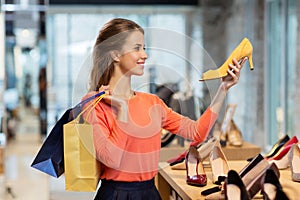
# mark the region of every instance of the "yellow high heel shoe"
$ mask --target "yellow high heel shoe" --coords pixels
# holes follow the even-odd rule
[[[248,39],[246,38],[244,38],[240,44],[236,47],[229,57],[222,66],[215,70],[209,70],[202,74],[202,79],[199,80],[201,81],[215,79],[224,77],[228,74],[227,71],[229,67],[227,66],[231,63],[232,63],[233,58],[237,59],[239,61],[245,57],[248,57],[250,68],[252,70],[254,69],[253,64],[252,57],[252,53],[253,49],[252,45]]]

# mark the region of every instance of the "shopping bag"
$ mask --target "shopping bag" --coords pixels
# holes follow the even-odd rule
[[[75,106],[73,108],[67,109],[60,119],[56,123],[50,132],[48,136],[42,145],[35,158],[30,166],[41,171],[47,174],[57,178],[64,173],[64,165],[63,142],[63,125],[75,119],[77,115],[81,112],[84,105],[88,102],[104,94],[104,91],[90,97],[79,103]]]
[[[64,172],[63,146],[63,124],[64,124],[72,120],[71,109],[68,109],[56,123],[55,125],[44,142],[34,160],[31,165],[31,167],[35,168],[47,174],[57,178],[58,177]]]
[[[64,150],[65,184],[65,189],[68,191],[95,191],[97,187],[99,181],[100,173],[100,162],[96,159],[93,138],[93,126],[83,119],[83,122],[81,122],[83,113],[87,112],[87,118],[92,110],[101,99],[104,96],[100,96],[77,116],[74,120],[64,125],[64,141]]]

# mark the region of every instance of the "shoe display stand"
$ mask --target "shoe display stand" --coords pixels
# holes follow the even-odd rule
[[[163,200],[182,200],[195,200],[206,199],[205,196],[201,195],[201,192],[207,189],[218,186],[212,183],[212,176],[211,169],[208,162],[204,162],[204,167],[208,180],[207,185],[203,187],[191,186],[186,183],[186,170],[172,170],[168,163],[164,162],[159,162],[159,172],[155,179],[157,187]],[[296,182],[292,181],[291,176],[291,172],[289,168],[284,170],[280,170],[280,181],[284,191],[288,195],[290,199],[297,199],[300,195],[300,182]],[[229,168],[239,171],[249,162],[245,161],[232,160],[228,162]],[[263,199],[263,196],[258,192],[254,198],[255,199]],[[222,199],[222,196],[219,197]]]
[[[224,147],[222,147],[222,149],[228,161],[229,160],[246,160],[255,156],[261,152],[261,148],[258,146],[247,142],[243,142],[243,145],[240,147],[236,147],[228,145]],[[185,145],[185,147],[182,147],[178,145],[172,145],[169,147],[165,147],[161,149],[160,156],[160,161],[162,162],[166,161],[171,158],[176,157],[188,149],[188,145]]]

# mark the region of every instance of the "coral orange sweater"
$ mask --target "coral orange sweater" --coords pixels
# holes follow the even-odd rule
[[[95,108],[95,111],[89,117],[88,121],[93,124],[94,134],[94,142],[97,158],[101,163],[101,179],[115,180],[120,181],[143,181],[152,179],[157,174],[161,145],[161,130],[164,129],[188,139],[200,142],[204,141],[217,118],[217,114],[213,113],[209,107],[204,114],[196,121],[192,120],[177,113],[171,110],[160,98],[155,95],[141,92],[135,92],[135,96],[128,101],[128,122],[126,123],[116,120],[116,112],[111,106],[101,101]],[[96,93],[88,93],[85,98],[95,94]]]

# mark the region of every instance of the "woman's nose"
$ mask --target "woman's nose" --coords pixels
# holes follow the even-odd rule
[[[147,54],[145,50],[143,50],[141,54],[141,56],[143,59],[147,59],[148,58]]]

